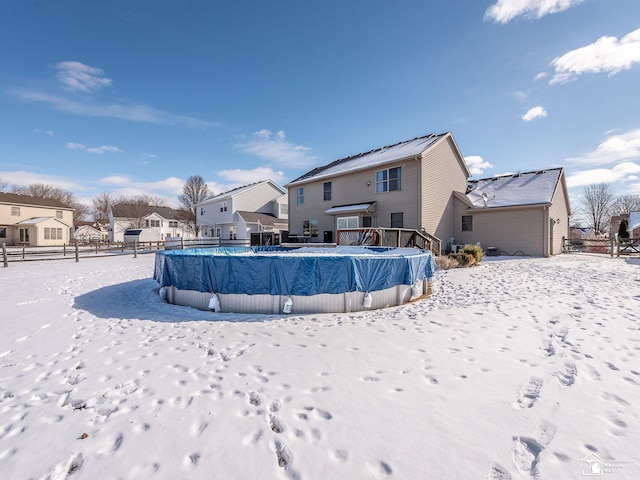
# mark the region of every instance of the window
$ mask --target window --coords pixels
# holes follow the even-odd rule
[[[351,228],[358,228],[359,220],[358,216],[351,216],[349,217],[338,217],[336,221],[337,229],[339,230]]]
[[[469,215],[470,216],[462,216],[462,223],[461,230],[464,231],[472,231],[472,228],[473,224],[472,219],[473,217]]]
[[[318,220],[304,220],[303,223],[303,235],[308,236],[314,237],[318,237]]]
[[[158,228],[161,226],[160,222],[161,224],[160,220],[146,219],[145,221],[145,225],[147,228],[151,227],[155,227]]]
[[[304,203],[304,187],[298,187],[297,190],[297,204],[299,205]]]
[[[328,201],[331,200],[332,196],[332,183],[330,182],[324,182],[323,187],[323,197],[324,201]]]
[[[7,228],[5,227],[0,227],[0,238],[7,238]]]
[[[29,243],[29,233],[28,229],[24,228],[20,228],[19,231],[19,242],[22,243]]]
[[[396,167],[385,170],[376,171],[376,193],[382,193],[390,191],[396,191],[401,190],[401,167]]]
[[[391,228],[403,228],[403,212],[399,212],[397,213],[391,213]]]
[[[169,228],[178,228],[178,221],[170,221],[168,222],[169,224]]]
[[[63,218],[63,212],[59,210],[57,210],[56,213],[56,218],[61,219]]]
[[[62,228],[49,228],[45,227],[44,232],[44,239],[47,240],[61,240],[63,239],[62,234]]]
[[[368,228],[372,227],[372,217],[370,216],[363,216],[362,220],[362,224],[363,228]]]
[[[11,215],[14,216],[20,216],[20,207],[11,207]]]
[[[225,212],[229,209],[227,207],[227,203],[226,201],[222,203],[220,208],[220,212]]]

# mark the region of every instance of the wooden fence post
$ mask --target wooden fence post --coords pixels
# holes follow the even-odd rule
[[[66,244],[63,244],[63,256],[66,256]]]
[[[8,267],[8,259],[6,247],[6,243],[3,242],[2,244],[3,260],[4,266],[5,268]]]
[[[75,259],[76,263],[79,262],[79,251],[78,244],[76,241],[75,246]]]
[[[137,258],[137,240],[134,240],[134,258]]]

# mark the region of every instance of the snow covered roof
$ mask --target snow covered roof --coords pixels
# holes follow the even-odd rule
[[[53,218],[54,217],[35,217],[27,219],[21,221],[16,224],[20,225],[34,225]]]
[[[473,206],[479,208],[491,208],[515,206],[545,204],[550,204],[562,173],[562,168],[551,169],[507,175],[469,181],[466,196]]]
[[[421,154],[434,144],[434,143],[448,134],[432,134],[365,152],[336,160],[328,164],[310,171],[290,182],[287,186],[291,186],[299,182],[333,176],[350,172],[369,168],[402,159],[413,157]]]

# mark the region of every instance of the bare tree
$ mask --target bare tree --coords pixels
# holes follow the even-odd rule
[[[584,188],[582,202],[582,212],[585,216],[589,227],[591,227],[596,235],[600,235],[606,232],[612,212],[612,208],[615,200],[615,197],[608,184],[602,183],[590,185]]]
[[[92,204],[91,213],[95,221],[104,222],[108,219],[111,208],[115,202],[115,200],[111,194],[107,192],[103,192],[92,199]]]
[[[640,195],[622,195],[617,197],[614,202],[613,207],[613,215],[627,215],[633,211],[640,211]]]
[[[135,196],[130,199],[130,203],[135,204],[151,206],[155,206],[164,207],[168,206],[168,202],[163,197],[145,194],[140,194]]]
[[[195,236],[199,236],[200,228],[196,220],[196,205],[212,196],[208,186],[202,177],[198,175],[193,175],[188,178],[183,187],[183,194],[179,195],[178,199],[182,205],[188,230],[192,232]]]
[[[37,183],[26,186],[12,185],[12,193],[27,195],[38,198],[53,199],[73,209],[74,211],[74,219],[79,220],[85,219],[89,213],[89,207],[78,201],[73,193],[58,187],[51,185]]]
[[[9,185],[10,184],[2,179],[0,179],[0,192],[4,192],[7,191]]]

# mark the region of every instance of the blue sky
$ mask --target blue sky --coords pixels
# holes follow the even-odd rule
[[[200,174],[216,193],[268,177],[282,185],[314,167],[336,159],[431,133],[452,132],[476,179],[513,172],[565,166],[574,207],[585,184],[608,182],[617,194],[640,194],[640,2],[636,0],[517,0],[381,1],[377,0],[273,1],[47,1],[5,0],[0,5],[0,179],[11,184],[46,183],[69,190],[86,203],[102,191],[124,196],[145,193],[164,197],[174,206],[186,178]]]

